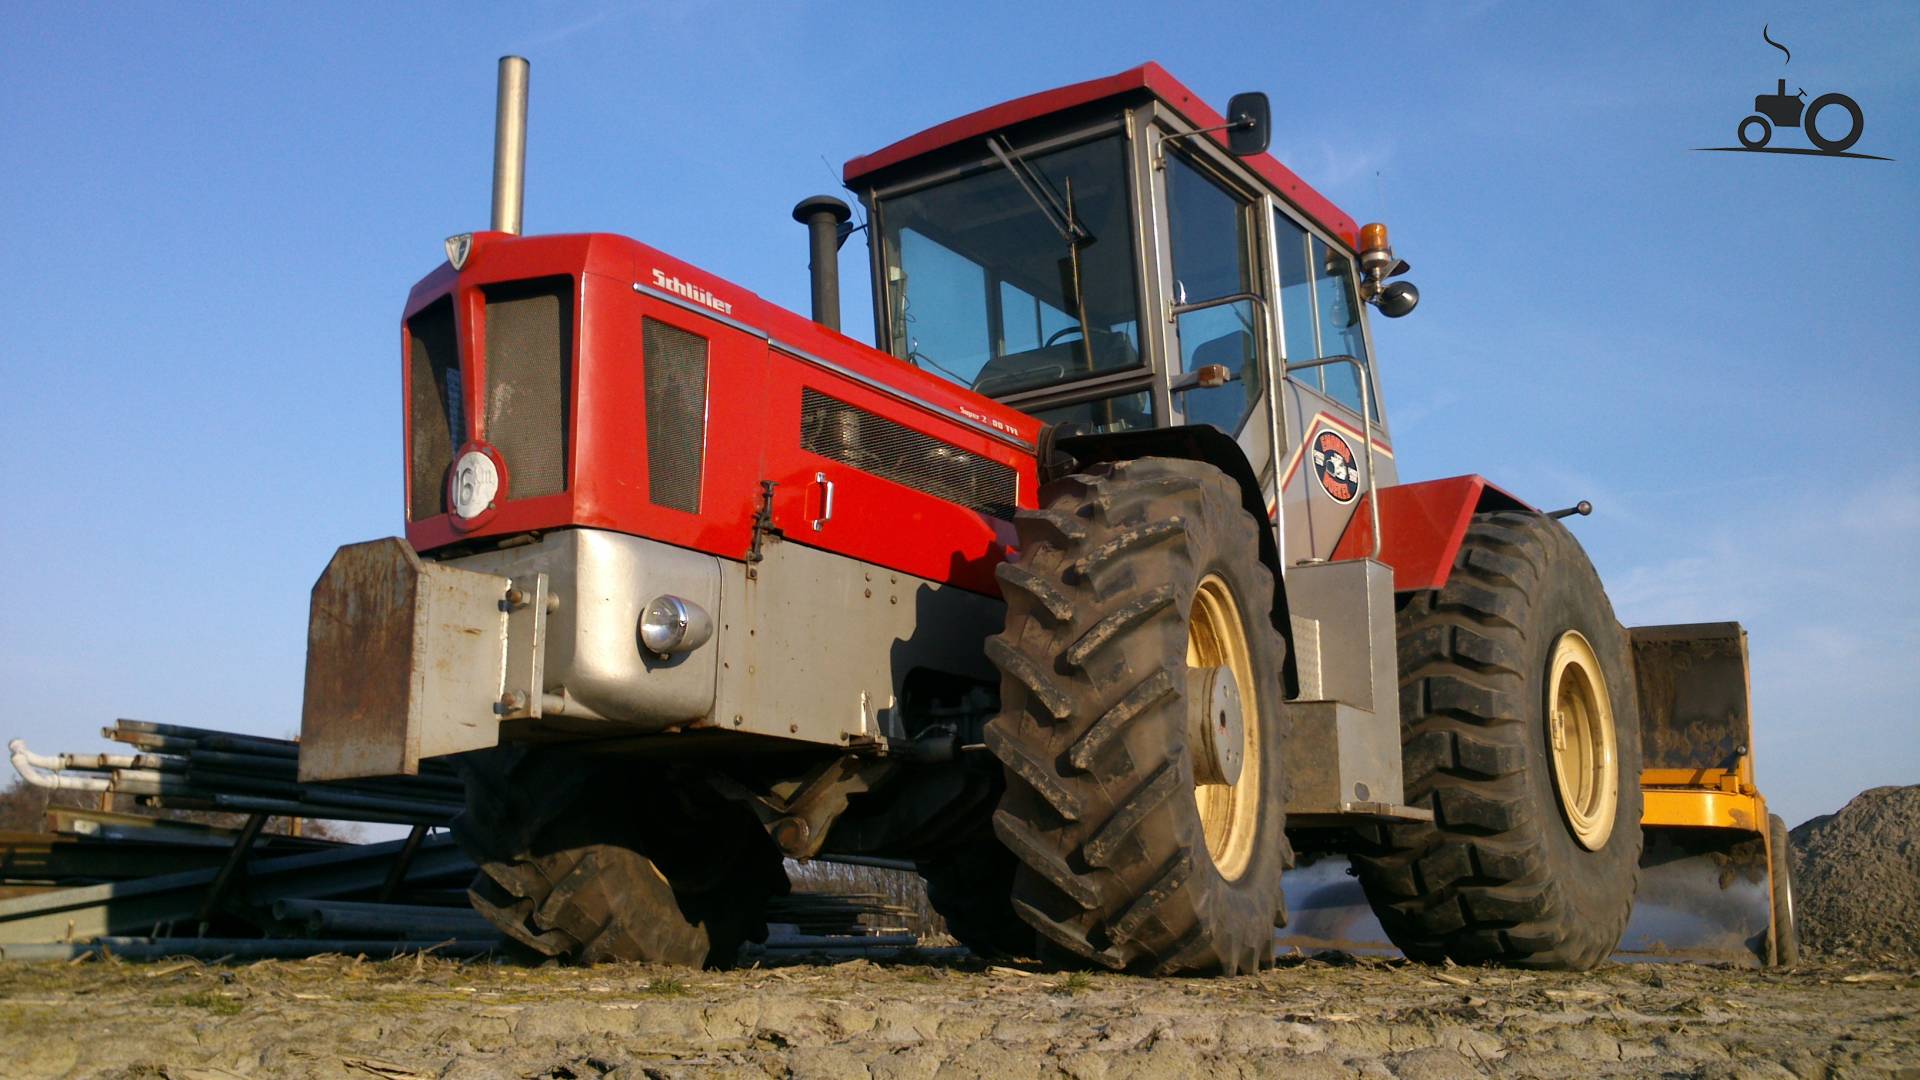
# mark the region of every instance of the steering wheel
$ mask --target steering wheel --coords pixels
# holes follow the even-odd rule
[[[1077,325],[1071,325],[1055,331],[1044,341],[1042,348],[1051,346],[1061,339],[1066,334],[1081,334],[1083,330]]]

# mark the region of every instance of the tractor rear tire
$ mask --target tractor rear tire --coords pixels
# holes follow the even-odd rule
[[[924,881],[929,904],[943,919],[950,934],[977,957],[1029,957],[1035,955],[1035,932],[1015,911],[1010,900],[1018,861],[992,833],[984,830],[958,847],[916,861],[916,868]]]
[[[581,963],[639,961],[698,967],[731,967],[743,942],[766,940],[766,902],[789,889],[780,854],[750,810],[715,795],[695,774],[663,772],[641,776],[615,766],[596,771],[575,756],[510,749],[465,757],[469,807],[454,823],[454,836],[480,867],[468,895],[474,907],[497,926],[524,960]]]
[[[1839,93],[1828,93],[1813,100],[1808,106],[1804,115],[1803,126],[1809,141],[1823,152],[1835,154],[1843,153],[1858,141],[1863,131],[1864,124],[1862,110],[1850,97]],[[1837,138],[1830,138],[1822,134],[1817,125],[1816,115],[1830,106],[1837,106],[1850,115],[1850,126],[1845,134]]]
[[[1385,826],[1379,848],[1353,857],[1359,880],[1390,939],[1410,957],[1427,962],[1498,963],[1537,969],[1586,970],[1603,961],[1618,944],[1631,910],[1642,851],[1639,725],[1630,647],[1597,576],[1575,538],[1556,521],[1537,514],[1498,512],[1475,514],[1445,587],[1404,601],[1397,621],[1406,802],[1433,810],[1434,822]]]
[[[1800,961],[1800,948],[1794,912],[1791,861],[1791,843],[1786,823],[1777,815],[1769,815],[1769,871],[1772,915],[1769,941],[1772,965],[1790,968]]]
[[[1019,557],[996,570],[1008,603],[1006,630],[986,645],[1002,676],[1002,711],[986,727],[986,744],[1004,766],[1007,786],[993,820],[996,834],[1019,862],[1012,881],[1011,907],[1039,935],[1042,952],[1071,962],[1158,973],[1245,973],[1270,962],[1282,871],[1291,856],[1284,833],[1284,641],[1271,620],[1275,581],[1258,554],[1258,521],[1244,508],[1238,486],[1216,468],[1193,461],[1148,458],[1100,465],[1042,488],[1039,510],[1018,513]],[[1199,710],[1189,710],[1189,671],[1206,695]],[[1221,707],[1219,742],[1214,746],[1214,703],[1238,701]]]

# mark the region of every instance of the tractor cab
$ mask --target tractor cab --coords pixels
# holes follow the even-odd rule
[[[1261,552],[1284,577],[1284,596],[1273,615],[1292,641],[1292,753],[1329,767],[1296,772],[1289,812],[1297,822],[1344,820],[1357,813],[1414,821],[1428,812],[1403,805],[1393,627],[1394,570],[1381,556],[1377,490],[1397,482],[1376,388],[1366,303],[1403,316],[1417,298],[1386,242],[1384,225],[1363,228],[1268,154],[1268,105],[1263,94],[1239,94],[1220,115],[1155,64],[1028,97],[956,119],[847,164],[846,179],[869,210],[877,342],[895,358],[1047,422],[1076,461],[1166,453],[1160,434],[1218,450],[1184,450],[1240,477],[1244,508],[1274,523]]]
[[[1390,445],[1379,408],[1363,297],[1404,315],[1412,287],[1383,281],[1399,269],[1376,226],[1372,275],[1360,271],[1362,233],[1349,218],[1266,153],[1265,97],[1241,94],[1222,117],[1151,63],[1119,75],[1020,99],[941,125],[848,164],[845,175],[869,211],[876,343],[899,359],[1058,426],[1062,435],[1123,432],[1180,425],[1208,425],[1235,438],[1259,479],[1271,514],[1286,524],[1288,562],[1330,558],[1364,490],[1394,483]]]

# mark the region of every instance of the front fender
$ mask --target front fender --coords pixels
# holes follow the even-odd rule
[[[1487,510],[1538,511],[1477,474],[1387,487],[1379,490],[1381,549],[1378,559],[1393,569],[1396,593],[1444,588],[1473,514]],[[1362,497],[1329,561],[1365,558],[1370,553],[1372,536],[1368,496]]]

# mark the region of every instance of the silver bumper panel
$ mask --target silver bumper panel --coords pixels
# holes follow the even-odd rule
[[[619,533],[569,528],[532,543],[435,564],[395,538],[342,548],[314,588],[303,725],[302,779],[319,780],[414,773],[421,759],[493,746],[505,738],[612,737],[699,726],[826,745],[883,747],[908,735],[900,707],[916,674],[955,677],[990,689],[997,677],[984,658],[984,640],[1004,624],[1000,601],[790,542],[769,542],[761,562],[751,566]],[[712,616],[713,639],[665,658],[642,647],[638,626],[649,602],[664,593],[689,601]]]
[[[528,720],[551,726],[607,733],[654,730],[703,718],[713,710],[718,651],[711,646],[663,659],[641,649],[637,636],[640,615],[651,598],[669,592],[717,612],[719,601],[719,560],[640,538],[591,530],[566,530],[531,544],[440,563],[424,560],[402,540],[392,538],[341,547],[313,589],[302,722],[301,780],[306,781],[417,773],[420,759],[498,745],[501,721]]]

